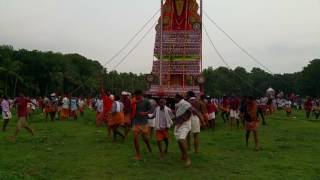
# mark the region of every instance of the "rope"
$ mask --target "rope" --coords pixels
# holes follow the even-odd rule
[[[210,22],[214,24],[214,26],[218,29],[224,34],[225,34],[227,38],[231,40],[239,49],[247,55],[250,59],[254,61],[258,64],[263,68],[273,75],[274,73],[267,67],[256,58],[252,55],[246,50],[245,49],[245,48],[238,43],[224,30],[205,12],[204,11],[205,16],[209,19]]]
[[[69,94],[71,95],[76,92],[85,85],[83,84],[80,85]]]
[[[143,36],[135,45],[120,61],[119,63],[115,65],[112,69],[114,70],[124,62],[127,58],[140,44],[146,37],[151,31],[153,29],[154,29],[155,24],[156,25],[156,23],[152,25],[149,29]]]
[[[230,69],[231,69],[231,71],[238,79],[239,77],[239,80],[243,82],[250,88],[251,88],[257,92],[262,94],[264,93],[260,90],[252,86],[246,81],[242,79],[243,78],[238,75],[238,74],[233,71],[231,67],[222,55],[213,42],[213,41],[210,36],[205,26],[203,24],[203,28],[208,38],[210,43],[219,57],[222,62]]]
[[[159,13],[160,9],[144,24],[139,30],[139,31],[134,34],[134,35],[122,48],[112,57],[103,65],[104,67],[112,62],[113,62],[113,60],[121,54],[121,52],[125,50],[132,42],[145,28],[153,19],[158,13]]]
[[[203,28],[210,42],[210,43],[214,49],[216,53],[219,57],[222,62],[230,69],[232,69],[230,65],[229,64],[222,55],[217,48],[210,37],[208,31],[207,31],[205,26],[203,24]]]

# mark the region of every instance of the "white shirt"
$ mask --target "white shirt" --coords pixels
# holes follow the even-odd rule
[[[80,99],[78,101],[78,106],[81,108],[83,108],[85,103],[84,100]]]
[[[287,108],[291,108],[292,103],[289,99],[289,101],[286,101],[285,105]]]
[[[103,101],[101,99],[97,99],[96,102],[95,107],[96,105],[97,112],[103,112]]]
[[[64,97],[62,101],[62,108],[65,109],[69,109],[70,103],[69,99],[66,97]]]
[[[34,106],[38,104],[36,99],[33,99],[31,100],[33,104],[31,104],[31,109],[34,110],[36,109],[36,106]]]

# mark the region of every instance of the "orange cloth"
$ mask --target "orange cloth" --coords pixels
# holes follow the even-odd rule
[[[257,130],[259,126],[259,122],[253,121],[251,122],[246,122],[246,130],[251,131],[256,131]]]
[[[102,112],[102,120],[105,124],[109,125],[107,124],[112,120],[112,116],[110,112]]]
[[[161,130],[157,130],[156,133],[156,140],[158,141],[162,141],[169,138],[169,133],[168,129],[163,129]]]
[[[104,123],[109,125],[109,122],[113,121],[112,120],[111,112],[113,101],[106,95],[105,94],[102,98],[103,102],[103,121]]]
[[[288,107],[286,107],[285,110],[287,113],[291,113],[292,112],[292,108]]]
[[[250,120],[246,122],[246,130],[251,131],[256,131],[259,126],[259,120],[257,115],[257,111],[258,107],[257,103],[253,100],[253,101],[248,102],[247,107],[247,111],[250,117]]]
[[[78,113],[76,112],[78,111],[70,111],[70,117],[76,117]]]
[[[148,125],[135,125],[133,128],[134,135],[136,136],[140,134],[140,133],[144,135],[148,135],[149,133],[149,129],[150,129]]]
[[[48,104],[45,108],[45,112],[47,113],[54,112],[57,110],[56,107],[50,104]]]
[[[109,126],[113,126],[122,125],[124,122],[124,113],[120,112],[115,113],[113,114],[111,119],[108,123]]]
[[[209,120],[209,115],[210,114],[207,113],[203,114],[203,115],[205,122],[208,122]]]
[[[103,121],[104,117],[104,113],[102,112],[97,112],[96,117],[96,126],[100,126]]]
[[[128,113],[124,115],[124,124],[129,125],[131,125],[131,113]]]
[[[132,98],[131,108],[132,110],[131,115],[131,119],[133,119],[135,117],[136,113],[137,101],[135,97]]]
[[[69,109],[62,109],[61,114],[61,119],[65,119],[69,117],[69,111],[70,113]]]
[[[47,105],[44,109],[45,114],[46,113],[49,113],[49,107]]]

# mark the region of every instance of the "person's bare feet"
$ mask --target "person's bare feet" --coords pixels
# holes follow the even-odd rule
[[[133,159],[137,161],[141,161],[143,159],[139,156],[135,156]]]
[[[181,156],[180,160],[182,161],[186,161],[188,159],[184,156]]]
[[[14,136],[10,136],[7,140],[13,143],[17,142],[16,141],[16,137]]]
[[[159,159],[163,159],[164,158],[164,154],[162,153],[160,153],[159,158]]]
[[[128,140],[128,135],[127,133],[124,137],[124,140]]]
[[[191,166],[191,162],[190,158],[187,158],[185,163],[185,167],[190,167]]]
[[[261,151],[261,148],[259,147],[255,147],[254,151]]]

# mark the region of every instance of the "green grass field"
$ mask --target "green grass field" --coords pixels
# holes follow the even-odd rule
[[[231,130],[225,127],[219,118],[216,131],[205,131],[201,133],[201,154],[195,154],[190,152],[193,165],[186,169],[179,159],[180,155],[177,144],[172,136],[168,156],[159,161],[156,143],[152,141],[153,155],[146,154],[145,146],[141,143],[143,155],[143,161],[137,162],[133,160],[134,155],[132,137],[127,141],[121,141],[114,143],[107,137],[106,128],[96,128],[94,124],[95,117],[93,112],[87,111],[85,116],[77,121],[57,122],[44,122],[42,114],[34,115],[30,121],[30,126],[35,129],[36,135],[32,138],[24,129],[19,135],[16,143],[8,142],[7,138],[12,135],[15,129],[16,120],[11,121],[6,133],[0,132],[0,179],[94,179],[233,179],[238,180],[259,179],[286,179],[290,180],[297,179],[320,179],[320,121],[306,121],[302,112],[293,113],[297,118],[286,118],[284,112],[280,111],[268,118],[268,126],[260,126],[260,139],[262,151],[253,151],[253,140],[251,139],[249,148],[245,147],[243,130]]]

